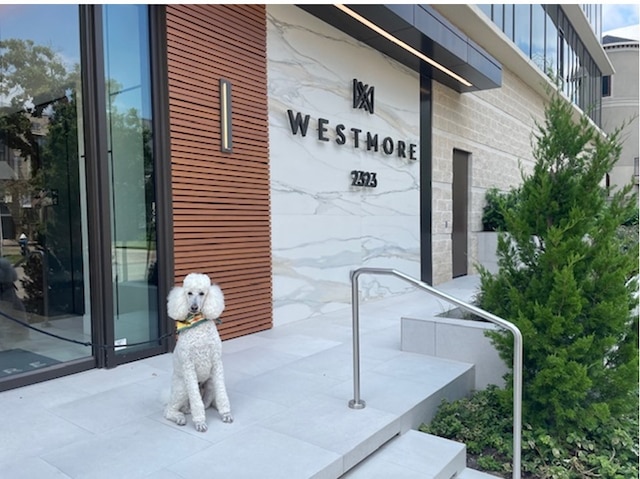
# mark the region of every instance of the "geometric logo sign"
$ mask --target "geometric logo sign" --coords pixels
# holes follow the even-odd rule
[[[366,85],[356,79],[353,79],[353,109],[363,109],[368,112],[372,114],[374,113],[374,87],[372,86]]]

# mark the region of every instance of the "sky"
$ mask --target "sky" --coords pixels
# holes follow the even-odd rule
[[[639,21],[639,5],[637,1],[633,3],[621,4],[602,4],[602,9],[603,25],[602,32],[604,33],[611,30],[632,25],[638,25]]]

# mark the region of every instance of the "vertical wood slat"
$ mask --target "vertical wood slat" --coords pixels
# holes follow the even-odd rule
[[[166,5],[173,201],[175,281],[179,284],[189,272],[207,273],[223,290],[227,305],[219,331],[223,340],[270,328],[272,324],[272,294],[267,86],[266,81],[266,11],[264,5],[176,5]],[[221,152],[219,78],[228,79],[232,85],[232,123],[233,141],[231,154]]]

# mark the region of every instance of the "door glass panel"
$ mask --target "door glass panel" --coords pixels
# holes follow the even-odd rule
[[[104,9],[104,32],[110,186],[115,337],[117,341],[128,344],[148,341],[158,337],[158,300],[156,270],[155,203],[152,139],[152,124],[148,8],[144,5],[106,5]],[[150,343],[134,347],[138,349],[157,345]],[[133,348],[129,347],[116,352],[128,352]]]
[[[0,5],[0,342],[0,379],[54,364],[92,355],[90,347],[63,341],[26,328],[9,318],[17,319],[52,334],[83,342],[91,340],[91,329],[88,278],[87,228],[84,157],[80,152],[79,121],[81,117],[80,50],[78,7],[71,5]]]

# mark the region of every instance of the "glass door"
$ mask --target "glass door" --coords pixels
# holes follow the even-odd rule
[[[166,297],[167,284],[158,291],[156,184],[164,191],[168,182],[167,173],[161,173],[163,183],[157,183],[157,151],[168,148],[153,134],[159,123],[153,113],[160,96],[152,91],[152,51],[158,65],[163,36],[156,30],[162,22],[162,10],[144,5],[1,5],[0,10],[0,390],[99,366],[108,367],[168,350],[169,341],[159,339],[167,329],[164,311],[158,310],[159,298]],[[161,210],[166,211],[168,199],[163,196]],[[163,257],[167,257],[167,242],[162,242]],[[161,227],[166,230],[166,219],[160,218]],[[152,46],[151,35],[159,39]]]
[[[156,259],[155,182],[153,136],[153,124],[149,21],[148,7],[144,5],[104,5],[103,10],[104,65],[106,94],[110,219],[111,238],[114,340],[121,346],[116,351],[117,356],[153,347],[153,339],[159,336],[157,263]]]
[[[79,18],[78,7],[73,5],[0,5],[0,380],[27,375],[50,366],[85,359],[93,363],[93,348],[82,344],[92,340],[92,323],[90,309],[85,168],[79,120],[82,116]],[[77,342],[62,341],[55,336],[61,336]]]

